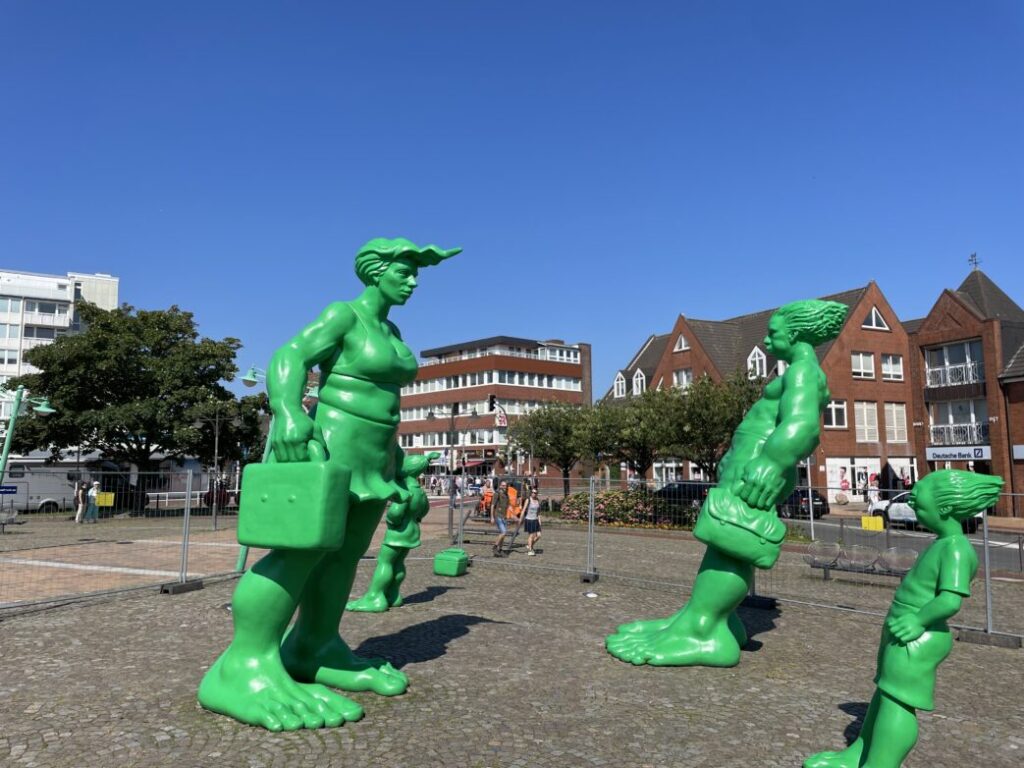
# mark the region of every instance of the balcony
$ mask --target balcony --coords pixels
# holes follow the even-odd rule
[[[68,328],[71,324],[71,319],[69,313],[56,314],[33,312],[25,311],[23,318],[23,322],[26,326],[31,325],[62,328]]]
[[[939,446],[989,445],[989,425],[976,423],[932,425],[930,429],[930,445]]]
[[[984,370],[982,365],[976,362],[965,363],[933,368],[926,368],[926,387],[933,388],[955,386],[984,382]]]

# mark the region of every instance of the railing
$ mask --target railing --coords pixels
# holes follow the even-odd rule
[[[931,444],[941,446],[989,444],[989,424],[974,423],[966,424],[938,425],[931,426]]]
[[[984,369],[982,365],[976,362],[965,363],[934,368],[926,368],[926,387],[943,387],[970,384],[984,381]]]
[[[23,318],[24,325],[34,325],[52,327],[69,327],[71,323],[70,315],[68,313],[58,314],[31,312],[26,311]]]

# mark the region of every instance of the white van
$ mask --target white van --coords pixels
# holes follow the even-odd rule
[[[15,492],[0,495],[0,507],[7,509],[13,508],[20,512],[37,512],[47,514],[55,514],[65,510],[74,515],[74,502],[76,473],[73,468],[59,465],[45,466],[15,459],[9,463],[3,478],[2,486],[14,487]]]

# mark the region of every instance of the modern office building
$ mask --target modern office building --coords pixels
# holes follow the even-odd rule
[[[471,474],[489,474],[493,472],[540,473],[545,469],[528,454],[508,450],[507,424],[549,402],[588,404],[592,402],[591,347],[586,343],[568,344],[560,340],[543,341],[504,336],[498,336],[423,350],[416,380],[402,389],[399,442],[407,453],[441,452],[442,458],[435,462],[437,472],[463,468]]]
[[[57,338],[80,329],[75,312],[75,302],[87,301],[107,310],[118,307],[118,278],[103,273],[93,274],[70,272],[62,276],[0,270],[0,386],[14,377],[36,371],[32,366],[24,362],[24,354],[32,348],[51,343]],[[0,392],[0,419],[9,419],[13,394]]]

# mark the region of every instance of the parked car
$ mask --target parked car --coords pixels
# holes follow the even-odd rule
[[[715,484],[702,481],[672,481],[653,493],[654,496],[665,500],[673,504],[698,508],[702,505],[709,491]]]
[[[808,496],[806,488],[798,488],[793,490],[789,496],[778,504],[778,513],[781,518],[809,518],[808,509]],[[814,518],[819,519],[825,515],[829,514],[829,505],[826,497],[816,490],[811,490],[813,502]]]
[[[907,528],[915,528],[918,524],[914,511],[907,502],[911,492],[903,492],[896,495],[890,500],[882,500],[872,503],[869,507],[869,514],[882,517],[885,527],[892,525],[901,525]],[[971,534],[975,533],[981,523],[982,513],[978,513],[974,516],[963,521],[962,526],[965,533]]]

